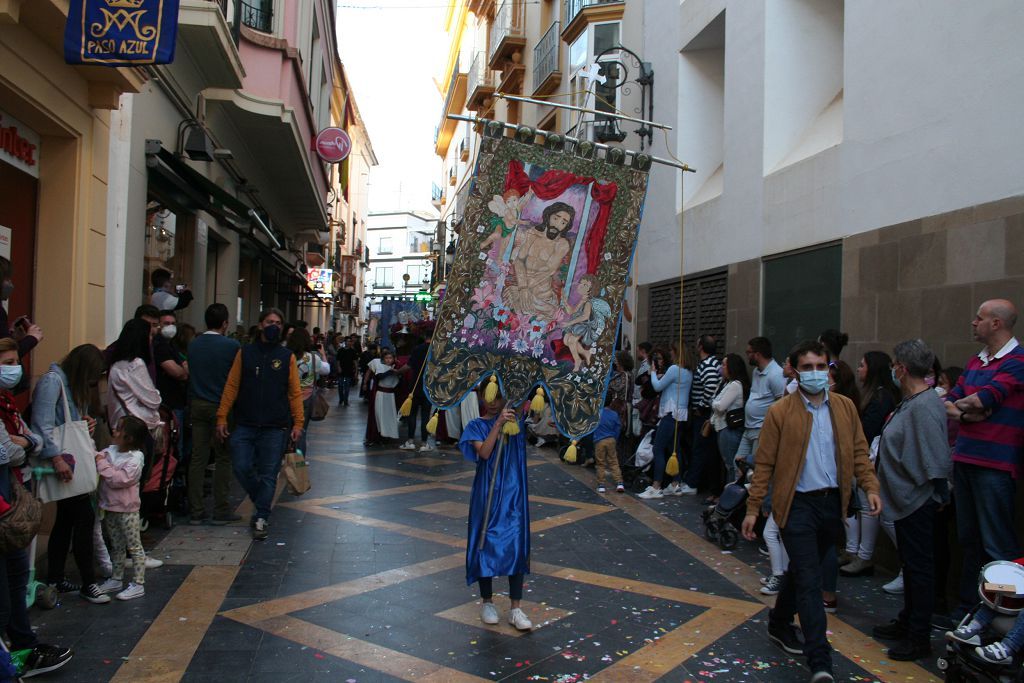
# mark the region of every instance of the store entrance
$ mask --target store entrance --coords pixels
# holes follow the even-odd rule
[[[13,282],[15,287],[10,300],[6,302],[9,323],[13,324],[19,317],[26,316],[33,320],[35,256],[38,180],[8,164],[0,162],[0,190],[5,198],[0,204],[0,254],[11,261],[13,268]],[[23,361],[25,376],[32,377],[28,356]],[[27,392],[19,398],[27,402]]]

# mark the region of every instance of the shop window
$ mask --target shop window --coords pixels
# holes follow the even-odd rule
[[[822,330],[841,327],[840,309],[842,278],[842,246],[837,244],[766,259],[763,266],[763,310],[762,334],[772,341],[776,356],[781,358],[794,346],[804,340],[817,337]]]
[[[188,214],[178,214],[159,201],[152,200],[148,203],[145,233],[145,239],[143,285],[143,302],[149,303],[152,295],[151,276],[156,269],[164,269],[172,273],[173,283],[188,285],[192,272],[192,255],[184,246],[188,244],[194,244],[194,217]]]

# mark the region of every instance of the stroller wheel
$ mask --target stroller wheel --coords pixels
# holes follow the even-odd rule
[[[738,542],[738,532],[730,526],[721,530],[718,541],[721,548],[728,550],[734,549]]]
[[[40,585],[36,591],[35,600],[34,604],[38,605],[41,609],[53,609],[57,604],[57,594],[54,589],[47,585]]]
[[[705,520],[704,531],[706,539],[712,542],[718,542],[719,536],[719,531],[718,524],[709,520]]]
[[[143,516],[140,520],[140,531],[145,532],[149,529],[150,523],[148,517]]]

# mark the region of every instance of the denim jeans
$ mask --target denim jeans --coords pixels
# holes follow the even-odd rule
[[[812,672],[824,670],[831,671],[831,648],[826,637],[826,619],[822,598],[822,565],[826,552],[833,552],[843,533],[840,492],[835,488],[826,495],[795,493],[785,527],[781,529],[782,540],[790,559],[781,590],[770,614],[770,625],[784,627],[791,622],[794,614],[799,613],[804,639],[804,653]]]
[[[677,482],[681,481],[681,475],[683,468],[684,456],[683,449],[684,433],[687,426],[685,422],[675,422],[673,415],[669,413],[661,418],[657,426],[653,443],[654,459],[654,472],[653,483],[660,486],[665,476],[665,469],[668,461],[673,451],[673,436],[675,432],[677,458],[679,462],[680,473],[672,479]],[[678,423],[678,430],[675,428]]]
[[[237,425],[230,437],[230,447],[235,475],[252,501],[255,507],[254,518],[269,519],[278,475],[281,466],[289,429],[272,427],[256,427]]]
[[[28,611],[26,591],[30,572],[28,554],[25,548],[0,557],[0,623],[6,624],[6,632],[11,642],[12,649],[26,649],[34,647],[38,641],[32,629]]]
[[[1013,627],[1005,634],[1002,640],[1003,644],[1010,648],[1015,653],[1019,653],[1024,647],[1024,619],[1019,616],[1015,619]],[[983,626],[989,626],[998,615],[995,610],[983,604],[974,615],[973,619]]]
[[[407,438],[415,441],[417,424],[419,425],[420,440],[426,445],[428,437],[427,424],[430,418],[431,405],[425,396],[418,396],[413,393],[412,407],[411,412],[407,420]]]
[[[714,432],[707,437],[701,436],[701,430],[709,418],[701,416],[696,409],[691,411],[689,423],[691,429],[690,436],[691,450],[690,463],[685,476],[686,484],[695,489],[700,487],[704,474],[705,468],[715,461],[716,439]]]
[[[731,429],[727,427],[717,432],[717,445],[727,473],[726,478],[727,483],[735,481],[737,476],[735,462],[735,456],[741,440],[743,431],[742,429]]]
[[[931,616],[934,610],[935,598],[935,570],[933,524],[938,504],[930,499],[907,517],[895,521],[897,548],[901,563],[904,581],[904,606],[898,617],[899,622],[908,626],[911,641],[920,643],[929,642],[931,631]]]
[[[743,429],[742,436],[736,454],[736,459],[743,458],[749,465],[753,466],[758,445],[761,428]]]
[[[340,376],[338,380],[338,385],[339,405],[343,404],[347,405],[349,401],[349,397],[352,380],[351,376]]]
[[[987,562],[995,560],[1013,560],[1020,556],[1018,540],[1012,521],[1015,517],[1014,505],[1016,492],[1015,482],[1008,472],[957,462],[954,466],[954,490],[958,539],[963,551],[963,561],[959,596],[962,609],[968,609],[977,602],[977,581],[980,570]]]

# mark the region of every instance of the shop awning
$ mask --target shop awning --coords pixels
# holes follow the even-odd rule
[[[250,223],[249,211],[251,207],[235,197],[181,160],[168,150],[161,146],[155,154],[150,155],[149,173],[151,189],[163,199],[182,210],[191,211],[202,209],[216,216],[227,224],[240,228],[247,228]]]

